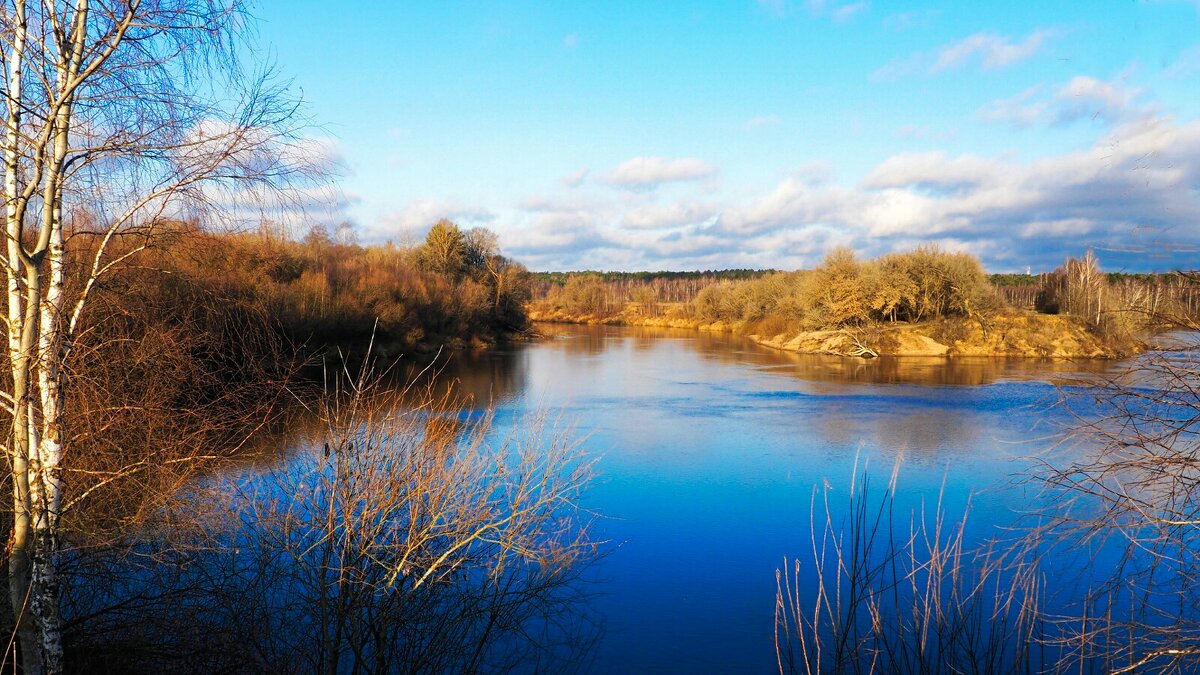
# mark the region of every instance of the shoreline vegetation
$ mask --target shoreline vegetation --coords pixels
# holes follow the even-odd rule
[[[850,250],[835,250],[814,270],[791,272],[733,270],[727,273],[554,273],[535,275],[539,284],[527,311],[531,321],[682,328],[740,334],[763,346],[800,353],[862,357],[893,356],[948,357],[1117,358],[1143,351],[1147,337],[1162,326],[1161,316],[1195,316],[1200,308],[1200,285],[1187,275],[1129,275],[1101,273],[1098,259],[1090,252],[1043,275],[986,275],[977,259],[965,253],[948,253],[934,246],[923,246],[909,252],[889,254],[871,261],[859,261]]]
[[[400,355],[466,347],[483,348],[506,341],[529,330],[524,308],[529,296],[528,271],[500,253],[495,234],[481,227],[465,231],[447,220],[435,224],[421,245],[359,245],[348,225],[332,233],[317,225],[299,239],[290,238],[267,224],[253,232],[210,232],[190,222],[163,223],[153,245],[127,241],[128,260],[99,290],[108,311],[97,311],[94,321],[98,331],[116,316],[135,317],[140,323],[178,332],[209,332],[240,323],[223,338],[245,340],[249,335],[272,344],[263,349],[290,352],[294,361],[339,354],[348,359],[369,349],[373,360],[386,362]],[[86,264],[93,252],[85,245],[68,248],[76,264]]]

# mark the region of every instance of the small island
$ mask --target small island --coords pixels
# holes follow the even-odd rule
[[[987,274],[976,257],[928,245],[862,262],[848,249],[834,250],[815,269],[790,272],[740,270],[698,273],[543,273],[527,312],[533,321],[674,327],[738,333],[768,347],[792,352],[873,358],[877,356],[1079,358],[1118,358],[1140,352],[1157,325],[1149,317],[1193,313],[1197,300],[1193,285],[1171,275],[1104,274],[1094,253],[1068,260],[1053,272],[1037,275]]]

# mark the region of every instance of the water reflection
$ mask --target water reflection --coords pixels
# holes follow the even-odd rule
[[[805,380],[842,383],[980,386],[1008,380],[1056,381],[1063,376],[1073,377],[1083,374],[1106,374],[1116,372],[1118,366],[1112,361],[1089,359],[1048,359],[961,357],[885,357],[870,359],[794,353],[762,347],[743,337],[722,333],[651,327],[584,326],[556,324],[539,324],[538,329],[546,339],[545,347],[564,350],[570,354],[596,356],[617,347],[614,341],[628,341],[637,351],[649,351],[664,339],[692,348],[701,358],[771,370]]]
[[[394,378],[397,384],[407,385],[413,383],[432,386],[435,398],[445,395],[452,396],[469,406],[480,408],[502,405],[520,395],[525,389],[528,370],[523,363],[525,354],[520,347],[516,349],[500,350],[451,352],[439,354],[432,359],[415,359],[396,371],[404,376]]]
[[[595,655],[597,672],[756,672],[774,669],[771,643],[774,571],[785,555],[794,555],[808,547],[808,512],[814,486],[846,487],[856,458],[886,479],[894,462],[902,458],[900,508],[918,507],[942,496],[949,512],[972,504],[973,527],[980,533],[1011,522],[1024,496],[1014,493],[1009,476],[1021,466],[1013,459],[1037,451],[1070,417],[1055,407],[1062,383],[1114,373],[1119,363],[997,359],[852,359],[777,352],[732,335],[673,329],[544,325],[542,340],[495,353],[452,355],[442,373],[480,406],[494,407],[499,425],[517,425],[533,410],[565,411],[598,462],[599,479],[590,491],[587,506],[606,517],[596,525],[596,535],[613,543],[614,551],[601,565],[602,596],[592,602],[609,627]]]

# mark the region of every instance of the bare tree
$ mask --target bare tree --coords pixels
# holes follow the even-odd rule
[[[150,243],[159,223],[215,206],[240,208],[292,181],[310,176],[311,160],[290,121],[296,107],[265,75],[248,76],[238,68],[234,39],[245,20],[240,4],[189,0],[145,0],[38,2],[7,0],[0,11],[0,59],[4,66],[4,164],[6,311],[10,380],[3,398],[12,426],[6,445],[13,503],[9,586],[22,662],[27,674],[63,670],[57,568],[60,544],[58,524],[67,503],[63,472],[73,453],[64,394],[69,378],[66,363],[85,309],[101,278]],[[70,265],[67,235],[94,239],[91,259],[81,266]],[[69,213],[91,212],[91,226],[70,233],[63,227]],[[114,255],[115,241],[133,242]]]

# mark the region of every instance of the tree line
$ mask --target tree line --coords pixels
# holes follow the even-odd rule
[[[972,319],[1025,309],[1074,316],[1103,337],[1119,342],[1131,341],[1167,311],[1187,316],[1200,316],[1200,290],[1194,280],[1182,275],[1141,275],[1101,272],[1097,258],[1090,252],[1081,259],[1069,259],[1053,272],[1040,275],[988,275],[973,255],[943,251],[935,245],[924,245],[907,252],[886,254],[873,260],[860,260],[848,249],[834,250],[813,270],[750,273],[738,269],[728,274],[696,273],[681,280],[656,273],[558,273],[542,286],[535,286],[533,306],[600,318],[630,312],[643,316],[692,318],[705,322],[737,323],[766,334],[806,330],[838,329],[873,324],[915,323],[954,317]]]
[[[313,227],[299,242],[272,232],[268,227],[252,233],[212,233],[184,223],[168,238],[161,238],[140,260],[158,272],[136,278],[136,285],[170,284],[191,286],[217,296],[238,298],[266,316],[281,337],[308,354],[334,349],[359,350],[373,341],[377,355],[434,348],[493,344],[526,330],[524,306],[530,291],[524,267],[502,255],[493,232],[480,228],[464,231],[448,220],[435,223],[422,245],[401,248],[390,243],[366,246],[335,241],[322,226]]]

